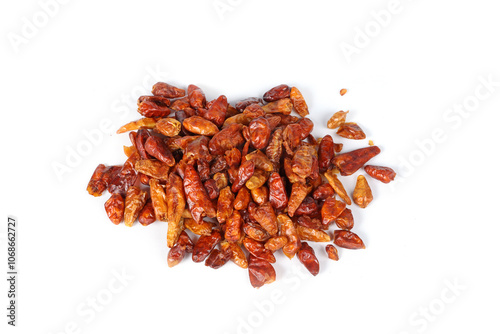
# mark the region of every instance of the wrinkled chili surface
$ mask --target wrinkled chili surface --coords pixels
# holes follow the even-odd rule
[[[144,117],[121,127],[116,133],[128,133],[132,145],[123,147],[127,159],[122,166],[97,165],[86,190],[93,196],[100,196],[107,190],[111,195],[105,204],[105,211],[112,223],[117,225],[124,221],[126,226],[133,226],[137,219],[144,227],[161,220],[167,223],[167,246],[169,250],[166,261],[169,268],[178,265],[189,253],[193,262],[204,262],[206,266],[216,269],[231,261],[248,272],[251,285],[257,288],[276,280],[276,273],[272,264],[276,262],[275,252],[281,252],[291,259],[296,257],[313,276],[319,273],[320,263],[315,252],[308,242],[326,243],[320,256],[337,261],[339,257],[336,246],[348,249],[364,249],[365,245],[360,237],[352,231],[354,224],[353,212],[347,207],[353,203],[363,209],[374,199],[366,177],[358,175],[355,189],[347,191],[340,180],[362,170],[373,179],[386,183],[393,181],[397,173],[389,167],[366,165],[368,161],[380,153],[379,147],[371,145],[349,152],[341,152],[343,144],[335,142],[330,133],[321,138],[312,136],[313,122],[307,117],[309,109],[303,95],[297,88],[282,84],[272,88],[259,97],[249,97],[231,105],[224,94],[208,102],[202,89],[194,85],[188,85],[187,90],[162,82],[153,85],[151,96],[138,97],[138,112]],[[328,123],[328,128],[336,130],[337,136],[352,140],[366,139],[366,135],[358,124],[346,121],[348,112],[339,111],[333,114]],[[340,94],[344,95],[348,90],[342,89]]]

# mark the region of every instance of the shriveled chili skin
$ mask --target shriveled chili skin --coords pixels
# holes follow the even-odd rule
[[[345,208],[335,221],[336,225],[341,229],[346,230],[350,230],[353,228],[354,224],[354,220],[352,212],[349,208]]]
[[[235,199],[234,200],[234,209],[238,210],[242,210],[246,209],[251,199],[251,195],[247,188],[246,187],[242,187],[238,192]]]
[[[328,170],[324,175],[327,179],[328,180],[330,185],[339,196],[346,204],[350,205],[353,203],[352,202],[343,185],[341,182],[332,170]]]
[[[283,128],[279,127],[273,132],[269,143],[265,151],[267,156],[273,165],[273,170],[278,173],[280,169],[280,163],[282,155],[283,149],[282,150],[283,144]]]
[[[229,216],[226,222],[225,239],[231,242],[239,242],[243,237],[243,233],[242,228],[243,220],[239,212],[240,211],[234,210],[231,215],[232,216]]]
[[[109,219],[110,219],[112,223],[116,225],[120,224],[123,219],[124,215],[125,202],[123,197],[118,193],[114,193],[105,203],[105,209]]]
[[[239,191],[253,174],[255,170],[255,164],[254,162],[249,160],[242,163],[238,170],[238,173],[232,185],[231,190],[235,193]]]
[[[250,282],[254,288],[259,288],[266,284],[270,284],[276,280],[276,273],[272,265],[268,262],[264,260],[258,258],[250,254],[249,258],[249,262],[248,266]]]
[[[335,195],[335,191],[334,190],[329,183],[324,183],[317,187],[313,193],[313,198],[316,200],[324,200],[327,198]]]
[[[146,128],[151,129],[155,128],[157,118],[153,118],[145,117],[147,118],[142,118],[138,120],[130,122],[124,125],[118,129],[116,133],[118,134],[134,130],[137,130],[141,128]]]
[[[172,247],[175,243],[181,232],[183,227],[182,224],[182,216],[186,203],[183,186],[183,180],[177,175],[172,172],[169,176],[168,181],[166,188],[166,200],[168,209],[167,218],[168,223],[167,242],[168,247]]]
[[[243,110],[243,114],[245,114],[247,118],[252,119],[264,116],[265,114],[265,112],[259,104],[254,103],[249,105]]]
[[[276,86],[267,91],[264,95],[263,98],[264,101],[269,102],[275,101],[281,99],[290,97],[291,89],[288,85],[284,84],[283,84]]]
[[[267,113],[279,113],[287,115],[291,115],[290,114],[293,108],[293,106],[292,102],[290,98],[284,98],[269,103],[262,106],[263,110]]]
[[[249,125],[250,139],[253,146],[257,149],[263,149],[267,146],[270,139],[271,133],[271,128],[268,120],[264,117],[260,117],[252,120]]]
[[[246,237],[243,240],[243,245],[251,255],[264,260],[270,263],[274,263],[277,261],[276,260],[272,252],[264,247],[264,244],[253,239]]]
[[[219,127],[222,126],[225,120],[228,107],[227,96],[221,95],[214,101],[208,109],[199,109],[199,115],[212,122]]]
[[[314,250],[306,243],[308,242],[302,242],[301,244],[301,248],[298,253],[297,256],[299,260],[313,276],[315,276],[319,273],[320,265],[319,267],[319,262],[316,256]]]
[[[349,113],[349,111],[343,112],[345,111],[341,111],[337,112],[329,119],[327,123],[327,127],[330,129],[334,129],[339,127],[344,124],[348,113]]]
[[[230,258],[234,263],[240,267],[245,269],[248,268],[248,261],[245,254],[242,249],[238,244],[230,242],[229,242],[225,240],[220,243],[220,247],[222,252],[227,252],[231,254],[231,258]]]
[[[284,183],[281,177],[278,172],[273,172],[270,176],[268,181],[269,185],[269,202],[275,209],[280,210],[284,209],[288,203],[288,198],[285,187]]]
[[[103,164],[99,164],[96,168],[88,184],[87,189],[88,193],[96,197],[101,196],[104,191],[108,188],[108,186],[112,180],[119,172],[122,168],[118,166],[113,166],[107,167]]]
[[[194,220],[200,221],[205,214],[208,217],[212,218],[216,217],[216,211],[215,207],[209,197],[202,183],[198,173],[192,165],[187,165],[185,171],[183,183],[187,202],[192,215]]]
[[[147,153],[152,156],[166,164],[170,167],[173,167],[175,164],[175,160],[171,152],[168,148],[165,143],[161,138],[154,136],[150,136],[146,141],[144,147]]]
[[[274,236],[269,239],[265,243],[264,247],[272,252],[274,252],[280,249],[285,246],[288,242],[288,238],[285,236]]]
[[[337,261],[339,260],[338,251],[336,247],[331,244],[327,245],[326,245],[325,249],[329,258],[335,261]]]
[[[150,194],[152,202],[153,207],[155,211],[155,215],[158,220],[163,221],[167,221],[168,213],[167,198],[163,187],[158,179],[151,178],[149,182],[150,190]]]
[[[297,175],[302,178],[306,178],[312,176],[314,169],[314,158],[317,162],[318,155],[317,157],[317,152],[313,146],[306,144],[302,144],[295,152],[292,161],[292,171]]]
[[[148,226],[156,221],[156,219],[153,206],[151,200],[148,200],[140,212],[138,218],[139,223],[144,226]]]
[[[140,187],[132,186],[127,190],[127,194],[125,199],[125,203],[124,220],[125,226],[131,227],[137,218],[139,214],[141,209],[142,209],[146,202],[147,197],[147,193],[139,188]]]
[[[191,106],[192,107],[197,109],[198,108],[204,108],[206,103],[206,99],[205,95],[201,89],[197,86],[192,84],[188,86],[188,90],[187,90],[189,102]]]
[[[269,202],[266,202],[256,209],[253,215],[256,221],[271,235],[277,234],[278,230],[277,219],[273,208]]]
[[[337,230],[335,231],[334,232],[334,244],[340,247],[350,249],[364,249],[365,247],[364,243],[358,235],[352,232],[343,230]]]
[[[204,186],[207,192],[210,199],[213,200],[217,200],[220,194],[220,192],[217,186],[217,184],[215,180],[213,179],[208,179],[208,180],[204,182]]]
[[[332,160],[333,159],[335,155],[334,144],[332,137],[330,135],[326,135],[321,141],[321,142],[318,149],[318,154],[319,166],[320,172],[324,172],[331,166]]]
[[[384,183],[388,183],[394,180],[396,176],[396,173],[392,168],[379,166],[370,165],[366,165],[364,168],[365,172],[373,178],[378,180]]]
[[[180,263],[184,257],[186,253],[190,253],[193,252],[194,244],[189,237],[186,232],[182,231],[178,239],[176,244],[169,250],[167,258],[167,263],[169,267],[173,267]]]
[[[305,215],[303,216],[298,217],[297,222],[298,225],[314,229],[318,229],[322,228],[321,220],[318,218],[312,218],[308,216]]]
[[[182,128],[181,121],[178,120],[173,118],[161,118],[156,122],[154,130],[157,132],[169,137],[173,137],[179,134]]]
[[[210,141],[209,144],[210,153],[214,155],[223,155],[226,151],[236,147],[242,146],[245,142],[245,141],[241,133],[242,125],[240,124],[231,124],[214,135]]]
[[[167,98],[175,98],[182,97],[186,94],[184,90],[176,87],[167,83],[161,82],[157,82],[159,83],[154,84],[152,88],[152,91],[153,95],[157,96],[161,96]]]
[[[357,179],[356,185],[353,194],[353,200],[355,204],[362,208],[366,208],[373,199],[373,195],[372,194],[371,189],[366,179],[363,175],[359,175]]]
[[[327,232],[299,225],[296,228],[300,239],[303,240],[311,241],[316,242],[326,242],[331,241],[331,239]]]
[[[197,221],[191,218],[184,218],[184,227],[191,231],[193,233],[197,235],[210,235],[212,232],[213,224],[209,222],[202,220],[201,222],[197,222]]]
[[[166,164],[158,160],[152,159],[145,159],[139,160],[135,163],[134,169],[138,172],[160,180],[167,180],[169,175],[170,167]]]
[[[311,187],[302,182],[295,182],[297,183],[293,183],[290,198],[288,202],[288,214],[292,217],[294,216],[295,212],[311,190]]]
[[[322,223],[323,225],[328,226],[334,222],[341,214],[346,208],[346,203],[341,201],[337,201],[334,197],[330,197],[325,200],[321,209]]]
[[[284,214],[277,215],[277,218],[279,227],[280,235],[284,235],[288,238],[288,242],[282,249],[284,254],[290,259],[294,257],[299,250],[301,246],[301,242],[293,222],[288,215]]]
[[[165,117],[171,114],[170,104],[170,99],[159,96],[141,96],[138,100],[138,112],[145,117]]]
[[[225,151],[225,157],[226,165],[230,167],[239,167],[242,158],[240,150],[234,147],[230,150]]]
[[[248,222],[244,222],[242,226],[243,228],[244,233],[249,237],[257,241],[261,241],[262,242],[267,241],[270,237],[269,233],[260,225],[256,223]]]
[[[358,140],[367,138],[366,137],[366,136],[362,129],[355,123],[352,122],[341,124],[337,132],[337,135],[349,139],[353,139]]]
[[[217,249],[214,249],[210,254],[206,260],[205,262],[205,266],[207,266],[213,269],[217,269],[221,267],[225,264],[230,260],[232,256],[232,252],[229,250],[225,250],[225,251]]]
[[[310,196],[306,196],[306,197],[299,206],[295,212],[295,215],[299,215],[297,216],[304,215],[317,215],[319,212],[319,207],[314,199]]]
[[[192,256],[193,262],[201,262],[205,260],[214,248],[222,239],[220,232],[214,229],[210,235],[203,235],[199,238],[194,247]]]
[[[262,170],[263,171],[269,172],[273,171],[273,165],[271,161],[263,152],[259,150],[256,150],[252,152],[245,155],[243,161],[254,161],[255,165],[255,167]]]
[[[200,135],[211,136],[216,135],[219,131],[217,125],[210,121],[202,117],[194,115],[185,119],[182,124],[186,129],[192,133]]]
[[[300,116],[305,117],[309,114],[308,106],[301,92],[296,87],[292,87],[290,93],[290,97],[294,108]]]

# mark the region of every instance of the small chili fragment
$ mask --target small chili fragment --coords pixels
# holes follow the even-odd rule
[[[109,219],[110,219],[113,224],[118,225],[123,220],[124,214],[125,203],[123,197],[118,193],[114,193],[105,203],[105,209]]]
[[[141,118],[141,119],[131,122],[128,123],[119,128],[116,133],[119,134],[130,131],[137,130],[141,128],[147,128],[151,129],[155,127],[156,123],[156,119],[154,118]]]
[[[248,268],[248,261],[245,254],[239,245],[224,240],[224,241],[221,242],[220,247],[222,252],[228,252],[231,254],[231,258],[230,258],[234,263],[240,267],[245,269]]]
[[[292,87],[291,89],[290,96],[293,106],[299,115],[303,117],[306,117],[309,113],[308,107],[306,102],[301,93],[296,87]]]
[[[394,180],[396,176],[396,174],[394,170],[388,167],[377,166],[371,165],[366,165],[364,168],[365,172],[373,178],[380,181],[384,183],[388,183]]]
[[[338,252],[337,248],[333,245],[331,244],[327,244],[329,245],[326,245],[325,249],[329,258],[332,260],[337,261],[339,260]]]
[[[352,203],[350,198],[342,184],[338,178],[335,174],[333,170],[328,170],[324,175],[327,179],[330,185],[339,196],[346,204],[351,205]]]
[[[141,209],[142,209],[146,202],[147,196],[147,192],[143,191],[138,187],[134,186],[128,187],[127,194],[125,199],[124,222],[126,226],[131,227],[137,218],[139,214]]]
[[[352,212],[349,208],[345,208],[335,221],[336,225],[341,229],[346,230],[350,230],[353,228],[354,224],[354,220]]]
[[[359,175],[357,179],[356,185],[353,194],[353,199],[354,203],[355,203],[362,208],[366,208],[371,201],[373,200],[373,196],[371,190],[371,189],[366,179],[363,175]]]
[[[156,221],[156,219],[153,206],[151,200],[148,200],[140,212],[138,218],[139,223],[144,226],[148,226]]]
[[[349,111],[343,112],[345,111],[338,111],[329,119],[327,123],[327,127],[330,129],[334,129],[339,127],[343,124],[345,123],[346,117],[349,112]]]
[[[248,267],[250,280],[251,285],[255,288],[259,288],[266,284],[270,284],[276,280],[276,273],[272,265],[268,262],[264,260],[258,258],[252,255],[250,255],[249,259],[249,263]]]
[[[193,254],[192,256],[193,262],[201,262],[205,260],[216,245],[220,242],[222,238],[220,232],[214,229],[210,235],[204,235],[200,236],[193,249]]]
[[[275,101],[281,99],[290,97],[291,88],[287,85],[286,84],[282,84],[272,88],[265,93],[263,97],[263,101],[270,102]]]
[[[296,228],[300,239],[303,240],[311,241],[316,242],[326,242],[331,241],[331,240],[330,236],[326,232],[299,225]]]
[[[345,123],[340,126],[337,132],[337,135],[349,139],[361,140],[366,138],[366,136],[362,129],[355,123],[353,122],[348,122],[350,123]]]
[[[193,219],[189,218],[184,218],[184,224],[183,222],[184,227],[191,231],[193,233],[197,235],[210,235],[212,232],[213,224],[209,222],[203,220],[199,222]]]
[[[313,276],[316,276],[319,272],[319,262],[317,258],[313,249],[306,243],[308,242],[302,242],[301,247],[297,255],[300,261]]]
[[[343,230],[338,230],[334,231],[334,241],[335,245],[336,245],[343,248],[352,249],[364,249],[365,247],[364,243],[363,242],[359,236],[352,232]]]
[[[167,98],[174,98],[183,97],[185,94],[185,90],[176,87],[167,83],[161,82],[157,82],[159,83],[154,84],[152,88],[152,94],[156,96],[161,96]]]
[[[207,266],[213,269],[217,269],[221,267],[228,262],[231,258],[232,254],[229,250],[223,251],[218,249],[214,249],[206,260],[205,262],[205,266]]]

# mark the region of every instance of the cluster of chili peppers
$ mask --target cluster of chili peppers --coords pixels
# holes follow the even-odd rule
[[[313,276],[319,273],[319,262],[313,249],[307,242],[326,242],[325,252],[331,260],[339,260],[336,246],[351,249],[363,249],[365,245],[359,236],[351,231],[354,225],[353,213],[348,207],[353,202],[363,209],[374,199],[369,185],[364,175],[359,175],[351,197],[345,189],[338,175],[349,176],[364,167],[366,174],[384,183],[394,180],[396,173],[390,168],[365,164],[372,158],[380,153],[380,149],[374,145],[341,154],[343,144],[334,142],[331,134],[318,139],[312,135],[313,123],[307,116],[309,112],[306,102],[298,88],[282,84],[267,91],[262,98],[251,97],[230,105],[224,95],[208,102],[203,91],[195,85],[189,85],[187,91],[160,81],[152,87],[152,96],[141,96],[138,100],[138,112],[144,117],[120,128],[117,133],[128,132],[132,145],[123,147],[128,160],[121,166],[97,165],[86,190],[93,196],[101,196],[106,189],[112,196],[105,202],[105,210],[112,223],[132,226],[137,219],[141,225],[148,225],[158,220],[167,222],[168,267],[176,266],[189,252],[194,262],[205,262],[206,266],[217,269],[231,260],[237,265],[248,270],[251,284],[257,288],[275,280],[276,273],[272,265],[276,260],[274,253],[280,250],[290,259],[296,256]],[[328,128],[335,129],[340,137],[357,140],[366,138],[365,133],[356,123],[346,122],[347,112],[339,111],[334,114],[327,123]],[[331,226],[337,226],[336,230],[330,233]]]

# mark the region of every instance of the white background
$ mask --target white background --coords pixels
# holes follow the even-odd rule
[[[0,217],[5,222],[8,214],[18,217],[18,328],[6,326],[7,281],[0,283],[2,328],[8,328],[8,333],[295,333],[301,331],[324,333],[499,333],[499,301],[498,244],[498,140],[500,96],[500,60],[498,8],[492,0],[458,1],[402,0],[381,28],[372,14],[392,8],[389,1],[220,1],[231,7],[219,16],[213,1],[70,1],[57,7],[46,23],[38,1],[2,2],[0,13],[2,44],[0,92],[2,97],[1,166],[2,183]],[[102,205],[109,195],[94,199],[84,190],[96,165],[123,163],[122,145],[128,144],[127,136],[113,133],[120,125],[140,117],[133,108],[136,98],[150,88],[152,70],[163,80],[185,87],[192,82],[203,88],[209,100],[225,93],[231,102],[257,95],[282,82],[299,87],[308,101],[317,137],[333,132],[324,125],[334,111],[350,109],[349,120],[358,122],[383,152],[371,162],[395,168],[401,181],[391,186],[369,179],[375,199],[367,209],[354,208],[355,230],[366,242],[366,251],[340,250],[340,262],[327,260],[322,245],[314,245],[322,266],[319,276],[311,277],[296,260],[277,256],[277,282],[257,290],[249,285],[247,272],[230,263],[217,271],[187,260],[171,270],[166,264],[166,224],[127,227],[110,224]],[[69,152],[86,144],[85,130],[97,135],[86,156],[58,178],[52,166],[58,163],[66,165]],[[2,272],[6,272],[6,223],[1,232]],[[87,303],[96,296],[107,304],[93,312]],[[130,278],[123,286],[114,281],[114,273],[125,271]],[[358,52],[346,58],[340,47],[350,44]],[[465,105],[469,110],[461,116],[449,108]],[[353,190],[355,176],[343,179],[348,190]],[[347,150],[367,145],[364,141],[345,144]],[[480,81],[488,78],[497,83],[490,90]],[[26,25],[35,20],[38,28],[30,33]],[[25,39],[15,47],[10,40],[15,36]],[[367,29],[371,35],[363,40],[359,32]],[[342,98],[337,92],[344,87],[350,91]],[[430,142],[434,133],[440,133],[439,142]],[[121,291],[109,292],[109,283]],[[448,285],[460,285],[453,293]],[[103,121],[109,128],[100,130]]]

